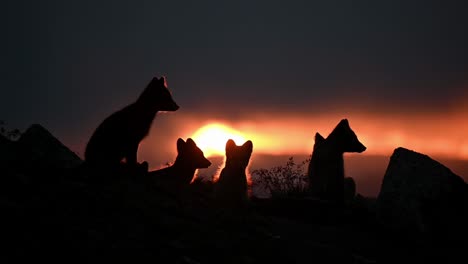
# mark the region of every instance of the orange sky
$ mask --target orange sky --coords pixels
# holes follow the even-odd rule
[[[159,116],[152,133],[171,133],[170,138],[162,140],[163,136],[151,136],[142,144],[140,152],[143,156],[161,154],[161,151],[170,154],[174,159],[176,154],[175,143],[178,137],[186,138],[191,137],[203,126],[211,124],[222,124],[232,132],[239,135],[241,139],[252,140],[254,144],[254,154],[284,154],[288,155],[305,154],[310,154],[313,148],[315,132],[319,132],[325,137],[329,134],[342,118],[347,118],[352,128],[360,140],[367,148],[363,155],[390,155],[396,147],[404,147],[427,155],[468,160],[468,124],[465,120],[468,115],[463,110],[457,113],[441,115],[420,113],[411,115],[391,115],[355,114],[339,115],[331,114],[311,116],[304,114],[293,115],[278,113],[274,115],[256,115],[249,119],[232,122],[225,120],[214,120],[199,116],[195,117],[181,113],[173,114],[166,117]],[[166,122],[163,127],[172,126],[172,131],[157,131],[158,122]],[[161,141],[169,142],[162,146],[157,143]],[[244,142],[236,142],[240,145]],[[155,145],[161,146],[155,149]],[[174,160],[168,157],[169,161]]]
[[[164,166],[164,162],[173,162],[177,154],[175,144],[178,137],[186,138],[196,136],[197,131],[207,125],[220,124],[228,128],[229,132],[240,135],[235,142],[242,145],[243,140],[252,140],[254,145],[251,163],[251,169],[268,168],[285,164],[286,160],[284,156],[279,159],[265,159],[256,155],[267,154],[278,154],[296,157],[296,162],[303,162],[305,155],[311,154],[314,142],[314,136],[317,131],[324,136],[328,135],[342,118],[347,118],[352,128],[360,140],[368,148],[364,153],[347,155],[345,164],[347,175],[355,178],[359,193],[369,196],[377,196],[390,156],[396,147],[404,147],[428,155],[448,167],[467,181],[468,143],[468,124],[465,120],[467,116],[466,112],[461,111],[456,113],[442,115],[421,113],[412,115],[357,114],[338,115],[330,114],[313,116],[284,114],[278,113],[272,121],[272,114],[252,116],[248,121],[241,118],[235,122],[231,122],[224,120],[214,120],[200,116],[196,117],[182,114],[172,114],[165,116],[159,116],[148,139],[140,146],[139,159],[149,161],[151,169],[158,169]],[[205,176],[215,172],[220,164],[201,172]],[[208,140],[221,141],[213,135],[209,135]],[[221,142],[221,148],[223,153],[225,143]],[[381,155],[386,158],[380,158],[372,155]],[[164,133],[173,138],[164,137]],[[171,130],[162,130],[169,127]]]

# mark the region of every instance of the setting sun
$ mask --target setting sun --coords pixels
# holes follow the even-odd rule
[[[192,137],[195,142],[200,149],[202,149],[206,157],[207,156],[224,155],[226,142],[230,139],[234,140],[238,144],[242,144],[246,141],[244,137],[241,133],[225,125],[219,124],[211,124],[203,127],[199,129],[194,133]]]

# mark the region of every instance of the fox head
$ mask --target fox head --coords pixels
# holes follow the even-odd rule
[[[249,140],[245,142],[242,146],[237,146],[233,140],[229,139],[226,144],[226,166],[232,166],[239,167],[244,169],[247,168],[253,149],[253,145],[252,141]]]
[[[177,141],[177,148],[178,154],[177,159],[193,169],[204,168],[208,168],[212,163],[207,159],[205,157],[201,149],[198,148],[194,141],[189,137],[186,142],[180,137]]]
[[[138,100],[138,101],[143,103],[148,106],[154,108],[158,111],[175,111],[179,109],[179,106],[175,102],[172,97],[171,93],[168,89],[166,79],[165,77],[158,78],[154,77],[145,89]]]
[[[354,131],[350,128],[349,123],[347,119],[342,119],[332,132],[327,138],[326,141],[333,141],[338,148],[342,152],[355,152],[360,153],[366,150],[366,148],[358,139]]]

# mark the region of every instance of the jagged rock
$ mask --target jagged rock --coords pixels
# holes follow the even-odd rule
[[[445,166],[425,155],[403,148],[397,148],[390,159],[376,203],[377,216],[382,224],[391,230],[396,230],[419,236],[429,237],[462,238],[467,234],[466,222],[468,218],[468,187],[462,178],[458,176]]]
[[[15,166],[23,166],[27,168],[34,166],[38,166],[48,168],[70,168],[78,166],[82,161],[77,155],[64,145],[42,126],[37,124],[33,124],[28,128],[14,144],[11,150],[11,155],[14,156]]]

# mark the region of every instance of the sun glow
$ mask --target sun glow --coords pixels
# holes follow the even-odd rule
[[[175,125],[183,138],[191,137],[204,152],[205,156],[224,156],[226,142],[230,137],[239,145],[241,145],[250,139],[253,143],[253,158],[257,155],[310,155],[313,149],[315,132],[319,132],[322,136],[327,137],[342,118],[348,118],[351,127],[361,142],[366,146],[368,150],[358,155],[379,155],[390,156],[397,147],[404,147],[434,157],[443,157],[468,160],[468,141],[466,137],[468,130],[468,123],[464,121],[468,115],[468,110],[460,113],[435,115],[420,114],[416,113],[400,116],[396,115],[370,114],[361,113],[341,115],[285,114],[279,113],[273,118],[269,115],[253,115],[247,119],[243,120],[239,118],[234,121],[225,119],[212,120],[209,116],[187,115],[180,118]],[[172,155],[176,154],[172,143],[167,147],[173,150]]]
[[[219,155],[219,156],[223,156],[225,152],[225,148],[226,142],[230,139],[234,140],[238,145],[242,144],[246,141],[244,137],[241,133],[225,125],[219,124],[209,124],[199,129],[193,134],[192,138],[196,143],[198,147],[202,150],[207,157]]]

